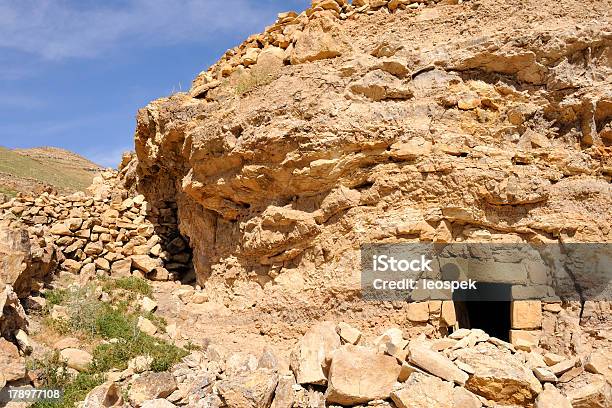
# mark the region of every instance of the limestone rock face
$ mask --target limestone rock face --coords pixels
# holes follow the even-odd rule
[[[524,405],[532,402],[542,390],[542,386],[533,373],[514,356],[489,345],[482,344],[472,349],[462,349],[457,352],[457,359],[473,368],[474,373],[469,378],[466,384],[466,388],[476,394],[499,403]]]
[[[318,19],[301,34],[296,42],[290,57],[292,64],[297,64],[341,56],[346,46],[342,44],[342,40],[339,36],[339,30],[336,22],[331,18],[326,16]]]
[[[281,14],[275,23],[230,51],[194,80],[191,94],[181,93],[149,103],[137,115],[135,183],[152,207],[169,206],[176,209],[174,223],[193,251],[193,267],[198,282],[210,295],[255,304],[255,309],[285,311],[295,302],[319,311],[302,315],[323,316],[335,307],[329,298],[358,289],[361,244],[399,241],[540,243],[544,242],[611,242],[609,124],[610,110],[608,51],[610,44],[606,1],[591,7],[573,0],[570,5],[547,0],[545,6],[534,0],[520,7],[493,0],[478,2],[443,2],[363,1],[361,6],[331,1],[319,2],[303,13]],[[283,62],[260,78],[258,64],[265,54]],[[233,296],[231,286],[259,284],[262,296],[250,293]],[[537,307],[528,322],[515,321],[516,330],[539,330]],[[423,309],[412,315],[414,325],[429,323]],[[532,24],[532,7],[543,22],[564,20],[564,24]],[[541,282],[537,289],[549,290],[538,271],[529,271],[532,278]],[[470,40],[457,28],[470,20]],[[452,326],[456,320],[445,306],[444,321]],[[525,296],[532,288],[515,288]],[[579,80],[573,73],[586,69]],[[254,79],[245,85],[244,74]]]
[[[344,405],[354,405],[374,400],[389,398],[394,384],[397,380],[400,370],[400,366],[394,357],[379,354],[373,349],[347,344],[333,352],[326,397],[326,402]]]
[[[27,230],[18,224],[14,225],[3,220],[0,224],[0,291],[4,288],[5,284],[11,285],[20,298],[27,296],[48,275],[56,269],[57,259],[55,248],[52,244],[46,244],[41,247],[37,240],[30,241],[30,236]]]

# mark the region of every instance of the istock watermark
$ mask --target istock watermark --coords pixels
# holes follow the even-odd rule
[[[422,272],[429,271],[433,271],[431,264],[434,259],[427,259],[425,255],[421,255],[420,259],[396,259],[395,257],[386,255],[373,255],[373,270],[384,272],[389,271],[404,272],[411,271],[415,272],[422,271]]]
[[[534,245],[530,244],[493,244],[471,243],[444,244],[424,243],[402,243],[398,244],[368,244],[361,247],[362,270],[361,277],[362,297],[367,300],[414,300],[504,301],[517,300],[572,301],[601,300],[612,300],[612,243],[585,243]]]

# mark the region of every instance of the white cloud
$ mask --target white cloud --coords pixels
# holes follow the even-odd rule
[[[23,52],[49,60],[59,60],[72,57],[95,57],[121,46],[147,46],[170,45],[185,41],[202,42],[236,30],[236,26],[246,33],[260,31],[274,13],[269,5],[265,7],[264,2],[243,0],[125,0],[114,6],[109,2],[89,2],[58,0],[5,0],[0,3],[0,48]]]

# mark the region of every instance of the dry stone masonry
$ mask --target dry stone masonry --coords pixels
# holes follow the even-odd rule
[[[66,196],[56,196],[44,193],[36,197],[21,195],[0,206],[3,213],[0,217],[6,223],[20,223],[25,227],[20,233],[31,237],[32,244],[41,247],[37,252],[47,251],[47,258],[53,258],[62,271],[80,275],[84,281],[99,275],[118,277],[137,276],[163,281],[184,276],[189,272],[190,256],[186,243],[176,232],[175,210],[171,206],[153,209],[141,194],[130,197],[117,186],[118,181],[116,173],[107,171],[98,176],[90,189],[92,194],[77,193]],[[28,281],[40,282],[51,268],[46,268],[45,273],[29,276]]]

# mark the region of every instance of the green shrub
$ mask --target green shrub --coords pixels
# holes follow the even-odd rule
[[[0,186],[0,194],[4,194],[10,197],[10,198],[14,198],[17,194],[17,191],[10,188],[4,186]]]
[[[71,378],[67,371],[67,364],[61,360],[58,350],[48,355],[43,359],[34,361],[30,367],[39,371],[43,388],[58,388],[64,390],[64,395],[62,401],[41,401],[32,405],[32,407],[39,408],[73,408],[77,402],[83,400],[90,391],[97,386],[103,383],[105,379],[103,374],[92,372],[82,372]]]
[[[263,66],[255,66],[248,72],[241,75],[238,79],[236,85],[236,93],[241,96],[261,86],[266,85],[274,81],[278,75],[271,67]]]
[[[133,293],[140,294],[147,296],[152,296],[152,288],[146,280],[132,276],[116,279],[108,279],[104,282],[103,289],[108,292],[118,289],[122,289]]]
[[[152,359],[151,369],[158,372],[167,370],[188,354],[187,351],[166,342],[145,334],[140,331],[133,336],[121,338],[116,342],[99,345],[94,351],[93,355],[94,359],[93,366],[96,371],[104,372],[114,368],[121,370],[127,368],[127,362],[131,359],[143,355],[149,355]]]
[[[136,313],[128,301],[120,301],[113,304],[99,301],[93,285],[76,290],[55,290],[45,293],[49,305],[61,305],[65,307],[69,318],[65,320],[58,320],[47,317],[44,322],[53,329],[61,333],[80,334],[95,339],[113,340],[97,346],[93,352],[93,360],[88,370],[71,379],[66,375],[65,364],[61,360],[57,352],[44,360],[33,363],[33,367],[41,370],[45,386],[63,388],[65,392],[64,401],[57,403],[36,403],[35,408],[57,408],[72,407],[77,402],[83,399],[90,390],[104,381],[104,374],[112,369],[122,370],[126,368],[130,359],[144,354],[152,357],[151,370],[156,371],[165,371],[189,353],[185,350],[141,332],[137,327],[138,315],[144,315],[158,327],[163,329],[166,325],[165,319],[152,313]],[[124,278],[116,280],[106,280],[103,285],[104,290],[111,292],[115,290],[123,290],[133,294],[151,295],[152,290],[148,282],[137,278]]]
[[[54,305],[59,305],[65,301],[68,298],[69,292],[67,289],[53,289],[48,291],[43,294],[47,302],[47,307],[51,307]]]

